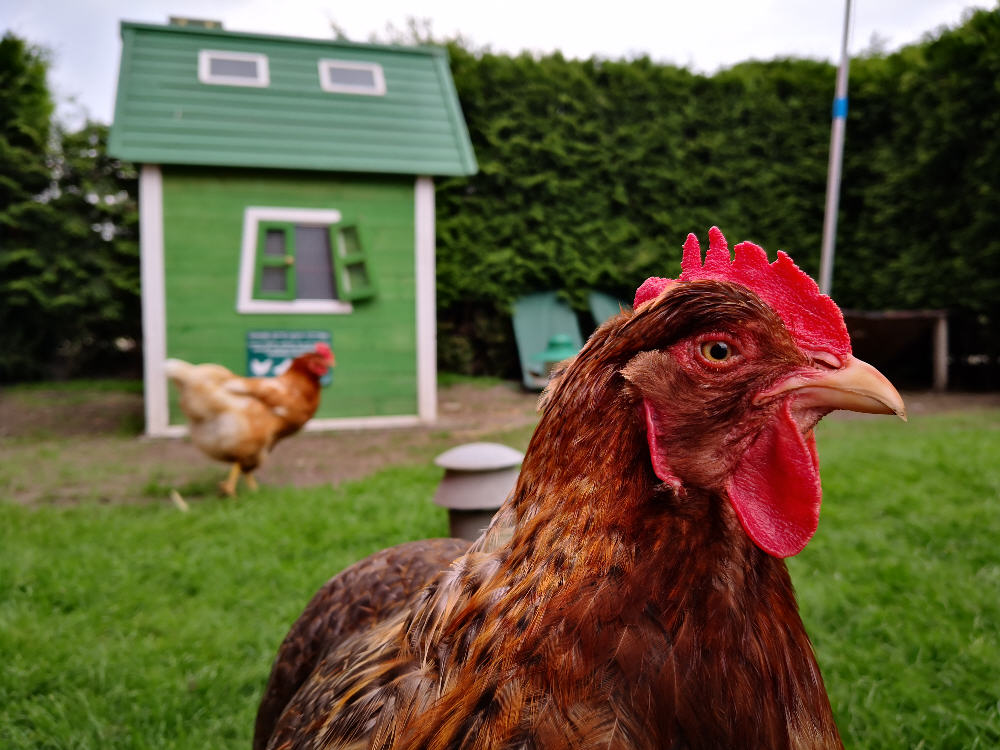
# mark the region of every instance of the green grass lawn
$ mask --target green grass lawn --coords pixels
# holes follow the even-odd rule
[[[790,566],[804,620],[814,643],[845,745],[854,748],[1000,748],[1000,411],[921,418],[905,425],[889,420],[825,422],[818,431],[824,490],[823,512],[815,539]]]
[[[377,549],[414,538],[448,535],[445,511],[428,502],[440,477],[438,468],[389,469],[368,480],[334,489],[286,490],[267,488],[237,501],[200,501],[185,515],[167,504],[28,509],[0,503],[0,748],[178,748],[249,748],[257,702],[279,642],[312,593],[334,572]]]
[[[440,474],[436,468],[398,467],[335,489],[264,489],[235,501],[199,501],[185,514],[166,504],[25,508],[0,502],[0,748],[181,748],[249,748],[257,702],[279,641],[312,593],[332,573],[374,550],[412,538],[445,535],[445,512],[429,503]],[[996,748],[1000,740],[1000,411],[923,418],[906,425],[886,419],[828,422],[821,425],[819,439],[825,490],[824,511],[815,540],[790,564],[806,624],[815,645],[846,746],[856,748]]]

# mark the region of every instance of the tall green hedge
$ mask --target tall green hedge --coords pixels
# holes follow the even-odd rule
[[[480,164],[477,176],[438,184],[439,356],[444,369],[511,374],[517,363],[509,317],[510,302],[522,293],[560,288],[580,307],[585,289],[603,289],[628,299],[645,276],[677,274],[682,238],[717,223],[731,241],[752,239],[773,252],[783,248],[814,275],[819,261],[835,67],[806,59],[745,63],[708,77],[643,59],[625,62],[479,54],[451,45],[452,69]],[[1000,145],[1000,9],[976,12],[962,26],[890,55],[854,60],[833,294],[843,307],[870,309],[949,308],[957,321],[977,329],[980,349],[1000,316]]]

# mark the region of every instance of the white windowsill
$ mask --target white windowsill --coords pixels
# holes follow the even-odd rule
[[[353,312],[353,307],[350,303],[337,300],[304,300],[300,299],[287,301],[277,300],[251,300],[245,302],[241,301],[236,308],[239,313],[308,314],[349,314]]]

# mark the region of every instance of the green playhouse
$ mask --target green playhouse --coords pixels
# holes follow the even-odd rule
[[[122,22],[123,47],[109,152],[140,165],[140,238],[147,435],[181,435],[182,418],[162,371],[166,357],[221,364],[238,373],[265,375],[280,372],[290,359],[320,339],[331,344],[338,360],[311,429],[400,426],[436,419],[436,358],[434,176],[470,175],[478,169],[443,49],[428,47],[402,47],[230,32],[211,22],[176,21],[167,26]]]

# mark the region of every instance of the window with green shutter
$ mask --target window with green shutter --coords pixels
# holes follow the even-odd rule
[[[247,208],[244,219],[244,234],[237,309],[246,313],[350,313],[353,309],[352,303],[375,298],[377,287],[370,263],[365,230],[355,222],[343,222],[339,212],[331,210]]]

